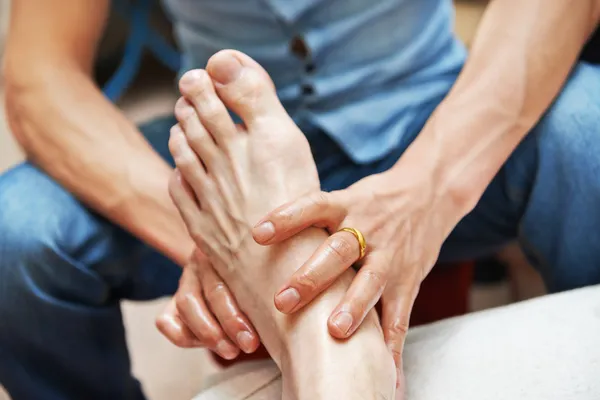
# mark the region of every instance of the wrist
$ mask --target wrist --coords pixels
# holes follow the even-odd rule
[[[383,173],[373,177],[373,184],[369,191],[374,194],[373,203],[370,208],[385,210],[386,215],[382,215],[383,225],[389,225],[389,230],[395,230],[396,221],[403,221],[407,212],[417,212],[436,213],[438,221],[450,229],[472,209],[476,203],[477,194],[470,185],[461,186],[462,181],[456,181],[449,179],[444,161],[434,146],[424,140],[420,143],[414,143],[407,150],[393,168]]]
[[[469,102],[461,102],[449,97],[436,110],[418,136],[393,169],[396,175],[409,173],[422,175],[422,179],[427,180],[435,188],[436,196],[450,202],[461,218],[473,209],[494,177],[518,144],[526,135],[531,125],[515,116],[503,114],[501,107],[488,104],[479,106]],[[406,177],[395,176],[394,179],[406,179]]]

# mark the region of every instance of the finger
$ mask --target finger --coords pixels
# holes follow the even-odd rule
[[[405,340],[409,327],[411,313],[419,288],[419,283],[415,280],[409,279],[399,284],[395,284],[389,283],[386,289],[383,297],[382,318],[382,327],[386,343],[392,354],[398,371],[398,376],[402,376],[402,357]],[[401,384],[400,380],[397,385]]]
[[[203,344],[181,320],[179,316],[173,299],[171,299],[162,314],[158,316],[155,323],[158,329],[170,342],[179,347],[186,348],[204,347]]]
[[[237,344],[245,353],[251,353],[257,350],[260,344],[258,335],[249,320],[241,310],[235,299],[221,277],[211,268],[207,268],[202,276],[202,285],[204,296],[210,309],[216,317],[230,340]]]
[[[343,299],[332,313],[328,321],[328,326],[330,334],[335,337],[340,339],[344,339],[352,335],[362,322],[368,313],[375,305],[381,296],[386,284],[387,278],[387,271],[390,266],[385,257],[381,255],[373,254],[365,258],[365,263],[358,272]]]
[[[292,313],[300,309],[311,301],[319,294],[329,287],[335,280],[342,273],[358,260],[360,253],[359,243],[352,233],[346,232],[337,232],[329,237],[315,252],[305,264],[293,274],[291,278],[275,296],[275,305],[278,310],[285,313]]]
[[[231,360],[239,355],[239,350],[228,338],[216,319],[212,314],[206,304],[201,294],[200,283],[191,268],[185,267],[179,289],[175,296],[175,303],[181,319],[199,340],[207,347],[218,354],[225,359]]]
[[[315,226],[327,228],[331,231],[335,231],[346,216],[346,207],[340,196],[335,192],[330,193],[324,192],[317,192],[302,197],[290,203],[288,203],[274,210],[257,223],[253,230],[253,237],[257,243],[265,245],[282,241],[311,226]]]

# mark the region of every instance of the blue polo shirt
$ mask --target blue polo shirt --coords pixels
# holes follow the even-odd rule
[[[204,68],[209,57],[219,50],[228,48],[240,50],[252,57],[268,71],[276,85],[280,99],[291,116],[299,123],[308,122],[321,128],[357,163],[367,163],[383,157],[400,142],[420,114],[421,110],[440,100],[450,88],[465,59],[466,51],[453,32],[454,7],[451,0],[163,0],[174,23],[175,33],[184,54],[184,70]]]

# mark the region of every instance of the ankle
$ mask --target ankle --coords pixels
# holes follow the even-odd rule
[[[326,319],[320,325],[324,329],[313,329],[313,332],[298,332],[296,341],[284,343],[285,357],[281,359],[280,367],[288,394],[287,398],[301,400],[342,399],[349,400],[378,399],[394,400],[396,375],[393,359],[385,344],[374,312],[350,339],[343,341],[337,340],[330,336],[326,326]]]

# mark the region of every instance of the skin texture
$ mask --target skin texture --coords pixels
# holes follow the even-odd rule
[[[330,193],[310,193],[276,209],[262,218],[253,230],[254,240],[264,245],[276,244],[312,226],[325,228],[332,234],[319,248],[279,289],[274,303],[283,313],[294,313],[309,303],[358,259],[358,246],[356,239],[346,233],[334,233],[341,227],[353,227],[362,231],[368,243],[368,253],[357,276],[343,299],[332,313],[329,322],[329,330],[334,337],[343,338],[352,335],[367,313],[382,296],[383,303],[382,327],[400,373],[402,350],[412,307],[421,282],[434,265],[443,242],[463,216],[474,208],[489,183],[518,144],[539,119],[559,92],[588,37],[597,26],[600,16],[600,0],[536,0],[524,2],[516,0],[498,0],[490,3],[481,23],[469,58],[454,87],[429,120],[418,137],[392,169],[384,173],[365,178],[346,190]]]
[[[392,358],[385,345],[377,317],[371,310],[365,322],[351,339],[341,342],[331,337],[326,329],[326,318],[350,285],[354,273],[348,270],[322,295],[300,313],[290,317],[279,313],[272,304],[272,295],[285,277],[327,237],[322,229],[309,229],[278,245],[262,248],[251,237],[252,226],[259,217],[276,204],[319,187],[319,180],[307,141],[280,104],[271,81],[263,69],[245,54],[225,49],[209,59],[207,70],[190,70],[181,79],[180,86],[183,97],[177,102],[175,113],[179,123],[172,129],[169,145],[177,166],[177,172],[171,181],[170,192],[194,240],[237,299],[242,309],[254,323],[267,350],[281,369],[284,383],[284,398],[307,399],[394,399],[396,378]],[[225,106],[243,118],[244,126],[235,127]],[[179,307],[179,313],[189,312]]]
[[[150,146],[134,125],[103,95],[93,81],[91,75],[97,44],[104,28],[109,6],[108,0],[19,0],[12,3],[3,74],[5,84],[7,116],[11,130],[29,159],[94,210],[156,248],[181,266],[189,263],[194,273],[184,273],[179,298],[174,299],[170,307],[174,309],[176,301],[184,302],[190,292],[196,294],[193,301],[197,312],[195,317],[205,322],[202,331],[193,335],[178,318],[161,318],[156,322],[172,341],[184,347],[205,346],[215,351],[221,342],[219,354],[231,359],[242,348],[251,352],[259,345],[256,333],[229,293],[220,289],[222,281],[210,266],[189,258],[195,246],[168,194],[168,183],[172,169]],[[238,346],[237,336],[241,332],[247,332],[254,337],[243,346]]]

